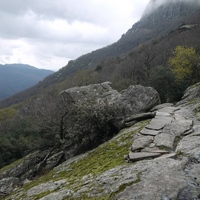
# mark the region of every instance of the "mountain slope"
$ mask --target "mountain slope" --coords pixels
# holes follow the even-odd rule
[[[133,27],[126,32],[117,42],[111,45],[82,56],[73,61],[70,61],[67,66],[64,67],[57,72],[47,77],[40,83],[24,92],[3,101],[0,101],[0,107],[8,106],[14,103],[17,103],[30,96],[39,94],[40,89],[51,88],[72,76],[80,69],[91,69],[95,70],[99,65],[110,66],[116,70],[122,62],[124,67],[130,67],[135,67],[135,54],[131,57],[132,51],[141,52],[145,54],[140,57],[141,62],[137,60],[137,65],[140,66],[144,64],[144,58],[147,58],[146,52],[141,49],[142,44],[149,44],[147,55],[151,50],[151,45],[160,42],[161,39],[166,37],[165,41],[167,42],[170,33],[185,24],[199,24],[200,14],[200,7],[199,0],[195,0],[189,1],[185,0],[171,1],[162,1],[164,4],[159,4],[160,0],[151,0],[140,21],[133,25]],[[160,56],[160,58],[156,60],[163,59],[165,63],[171,53],[169,53],[175,46],[170,46],[173,42],[171,44],[165,43],[163,48],[168,50],[165,56],[161,47],[156,50],[156,55]],[[177,45],[184,45],[186,38],[188,43],[194,32],[190,34],[189,28],[184,38],[180,31],[173,34],[174,40],[182,37],[182,40],[178,39],[179,43],[176,42]],[[111,81],[110,70],[107,70],[106,75],[99,81]],[[127,63],[126,60],[127,56],[131,62]],[[195,33],[195,35],[198,35],[198,27]],[[162,64],[162,62],[159,62],[151,64]],[[197,36],[192,43],[195,43],[195,39],[199,40]],[[150,12],[148,7],[152,7]],[[67,87],[65,83],[65,87]]]
[[[5,65],[0,65],[0,99],[7,97],[21,91],[30,87],[34,85],[40,81],[47,76],[53,73],[53,71],[41,69],[36,68],[29,65],[17,64],[7,64]]]
[[[72,62],[69,63],[65,68],[61,69],[61,72],[66,74],[66,75],[70,74],[78,69],[96,67],[99,62],[107,58],[112,57],[118,56],[127,52],[133,49],[139,45],[143,43],[160,37],[167,34],[167,33],[183,24],[186,19],[193,14],[200,12],[200,5],[199,0],[195,0],[187,1],[186,0],[178,1],[160,1],[164,2],[160,5],[154,2],[160,2],[159,0],[155,1],[150,1],[147,7],[152,6],[154,8],[150,13],[145,10],[143,15],[139,22],[133,25],[133,27],[127,31],[127,33],[122,36],[117,42],[111,45],[101,49],[97,50],[85,55],[80,57]]]
[[[101,200],[105,199],[110,200],[131,200],[135,199],[146,200],[190,200],[199,199],[200,192],[199,179],[200,167],[199,148],[200,144],[199,135],[199,121],[200,113],[197,111],[200,105],[200,84],[196,84],[186,90],[183,100],[175,106],[167,104],[163,104],[153,108],[156,115],[151,121],[148,120],[140,122],[128,128],[121,130],[117,135],[107,142],[87,153],[71,158],[59,165],[49,172],[34,180],[25,179],[24,184],[19,183],[21,180],[14,174],[18,174],[21,166],[26,174],[28,169],[27,163],[38,159],[41,152],[33,153],[14,163],[0,170],[1,188],[1,194],[6,200],[17,199],[27,199],[31,200],[38,199],[42,200],[55,199],[65,200],[63,199]],[[59,157],[59,153],[55,153],[48,161],[54,163],[55,159]],[[8,191],[11,195],[6,197]],[[37,159],[33,158],[37,155]]]
[[[52,76],[52,83],[61,81],[65,79],[69,75],[74,73],[80,69],[92,68],[96,68],[99,63],[106,59],[119,56],[123,54],[128,52],[136,47],[141,44],[152,40],[160,37],[167,34],[167,33],[183,24],[186,19],[192,15],[200,12],[200,7],[199,0],[195,0],[189,1],[184,0],[176,2],[170,0],[170,4],[166,1],[150,13],[148,14],[144,14],[148,11],[145,11],[140,21],[134,24],[131,29],[128,30],[126,34],[122,35],[122,37],[116,42],[106,47],[97,50],[87,54],[80,57],[75,60],[69,62],[67,66],[64,67]],[[152,5],[154,8],[153,2],[155,1],[150,1],[148,6]],[[58,76],[58,74],[62,74],[62,77]]]

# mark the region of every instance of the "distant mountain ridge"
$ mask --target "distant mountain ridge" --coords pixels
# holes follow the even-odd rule
[[[50,70],[40,69],[29,65],[21,64],[9,64],[1,65],[0,63],[0,99],[5,98],[19,92],[32,86],[36,84],[47,76],[53,73],[54,72]]]

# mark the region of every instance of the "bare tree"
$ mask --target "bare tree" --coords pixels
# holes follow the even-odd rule
[[[23,108],[23,116],[27,118],[32,123],[38,127],[39,129],[47,132],[48,131],[55,135],[55,136],[59,137],[60,140],[63,140],[65,136],[66,126],[68,116],[69,118],[71,107],[73,106],[74,102],[71,96],[67,93],[62,93],[60,94],[55,96],[51,94],[45,94],[33,101],[28,102]]]

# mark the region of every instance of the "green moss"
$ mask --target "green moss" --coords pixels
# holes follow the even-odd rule
[[[172,149],[169,147],[167,147],[163,145],[162,145],[158,147],[160,150],[164,150],[170,152]]]
[[[191,137],[197,137],[195,136],[199,137],[200,135],[200,134],[194,134],[196,135],[191,135]]]
[[[187,155],[181,151],[177,151],[179,152],[176,152],[176,156],[179,158],[181,158]]]
[[[140,175],[141,177],[141,173],[138,173],[137,175],[137,179],[136,180],[129,183],[123,184],[119,187],[118,191],[114,192],[109,196],[109,200],[113,199],[113,197],[122,192],[127,188],[125,187],[131,186],[131,185],[139,183],[141,180]]]
[[[20,164],[25,160],[22,159],[20,159],[12,163],[11,164],[4,167],[0,169],[0,174],[9,170],[10,170],[16,166]]]
[[[27,190],[42,183],[49,182],[49,180],[54,181],[60,180],[62,179],[66,179],[67,183],[61,187],[66,187],[74,191],[78,191],[83,186],[84,182],[82,178],[87,175],[91,175],[95,177],[105,172],[106,171],[121,165],[129,164],[124,160],[124,155],[127,155],[130,147],[133,141],[133,135],[140,130],[150,122],[148,120],[137,123],[132,127],[135,127],[134,131],[129,131],[129,132],[122,130],[116,137],[105,143],[101,145],[97,148],[89,153],[84,157],[76,162],[71,163],[66,168],[67,170],[59,172],[55,170],[53,170],[47,174],[37,180],[31,182],[23,187],[25,194]],[[89,198],[86,194],[82,196],[81,195],[80,199],[92,199],[90,200],[97,199],[99,200],[104,199],[109,199],[105,196],[94,198]],[[124,185],[123,188],[121,185],[120,191],[128,185]],[[40,196],[45,196],[47,193],[41,193]],[[48,194],[53,192],[51,191],[47,191]],[[139,177],[137,181],[140,181]],[[134,185],[134,182],[130,183]]]
[[[88,197],[88,195],[86,194],[85,194],[80,197],[75,199],[78,200],[110,200],[109,196],[108,195],[104,195],[99,197]],[[67,199],[63,199],[66,200],[73,200],[73,198],[65,198]]]
[[[48,191],[50,190],[43,192],[37,195],[32,196],[32,199],[37,200],[41,199],[43,197],[48,195],[49,194],[54,192],[56,190]]]
[[[65,171],[60,174],[60,177],[64,177],[72,179],[74,179],[74,177],[79,178],[79,179],[86,175],[91,174],[94,176],[101,174],[106,171],[115,167],[126,163],[124,159],[124,155],[128,155],[129,149],[133,141],[133,136],[137,131],[145,126],[148,122],[146,120],[145,122],[141,122],[135,125],[139,128],[134,131],[123,134],[123,131],[121,131],[121,138],[118,134],[117,139],[113,139],[104,144],[99,146],[96,150],[91,152],[83,159],[78,162],[71,165],[71,169],[73,169],[68,173],[65,172]]]
[[[174,141],[174,145],[176,148],[177,145],[183,137],[181,136],[176,136]]]

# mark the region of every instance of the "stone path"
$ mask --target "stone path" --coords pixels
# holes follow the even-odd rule
[[[175,151],[178,143],[184,136],[193,133],[193,121],[185,119],[183,116],[178,114],[177,111],[181,108],[170,105],[166,106],[168,107],[161,107],[163,106],[158,107],[155,111],[155,116],[148,125],[135,135],[133,143],[131,147],[131,151],[129,154],[128,158],[130,162],[133,162],[145,159],[156,158],[168,158],[177,156]]]

